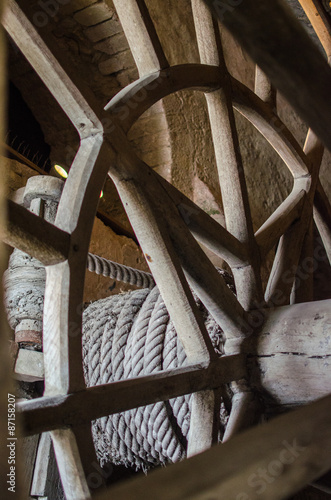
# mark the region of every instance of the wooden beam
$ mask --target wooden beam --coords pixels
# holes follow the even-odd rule
[[[313,202],[318,182],[318,178],[323,152],[323,148],[321,142],[311,129],[309,129],[307,135],[304,147],[304,151],[308,161],[309,171],[309,175],[295,179],[294,189],[300,190],[301,187],[307,192],[303,202],[300,218],[282,235],[276,254],[266,290],[265,299],[272,306],[275,302],[280,306],[279,297],[280,293],[284,304],[291,303],[291,291],[293,287],[297,288],[298,280],[302,280],[300,276],[303,273],[299,266],[301,256],[304,263],[306,258],[302,254],[302,247],[307,236],[307,232],[311,226],[311,222],[313,214]],[[306,283],[302,285],[306,291],[311,290],[310,297],[312,296],[312,272],[307,275]],[[308,259],[312,259],[312,255],[308,255]],[[310,245],[312,254],[312,240]]]
[[[113,157],[114,152],[109,146],[103,143],[103,125],[96,113],[100,113],[100,106],[90,92],[87,100],[73,83],[26,17],[13,0],[9,0],[4,19],[4,25],[10,35],[74,125],[80,137],[80,146],[72,166],[59,203],[55,224],[60,229],[70,234],[72,243],[67,260],[47,267],[46,274],[44,329],[43,343],[45,352],[45,394],[61,394],[85,388],[85,383],[82,364],[81,335],[82,305],[87,253],[99,195],[107,173],[108,163]],[[88,498],[88,489],[83,470],[88,476],[96,457],[89,425],[83,433],[75,435],[68,431],[54,431],[53,438],[55,450],[60,467],[61,477],[67,498]],[[85,459],[80,461],[80,452]]]
[[[19,380],[27,382],[33,382],[40,381],[44,379],[44,358],[42,352],[19,348],[15,364],[14,373],[14,377]]]
[[[219,396],[219,391],[207,390],[194,393],[192,398],[191,407],[190,425],[188,437],[188,441],[187,456],[190,457],[209,449],[212,445],[218,442],[220,414],[220,406],[221,400]]]
[[[213,64],[219,66],[226,80],[222,89],[204,94],[206,98],[218,172],[225,218],[227,230],[249,249],[248,254],[248,262],[245,271],[233,269],[233,273],[236,285],[237,297],[239,301],[246,310],[250,309],[255,301],[260,301],[262,297],[262,289],[259,271],[259,256],[256,250],[246,186],[231,99],[231,91],[227,75],[227,71],[218,34],[210,12],[202,0],[192,0],[193,13],[201,64]]]
[[[52,265],[64,261],[68,258],[71,242],[70,234],[32,213],[28,210],[12,201],[8,199],[7,204],[8,221],[5,234],[2,240],[9,245],[25,252],[39,260],[46,266]]]
[[[122,27],[129,44],[132,54],[134,58],[140,75],[146,75],[160,69],[168,68],[168,63],[156,31],[145,2],[144,0],[129,0],[125,2],[118,0],[114,0],[113,2],[120,20]]]
[[[258,396],[250,390],[245,390],[235,393],[231,402],[231,410],[229,418],[222,441],[224,443],[240,432],[247,429],[252,426],[257,424],[261,416],[261,404],[258,400]]]
[[[247,250],[243,244],[203,210],[177,189],[154,171],[154,174],[159,184],[161,184],[177,208],[184,222],[195,238],[206,246],[217,255],[221,257],[233,267],[242,267],[247,261]]]
[[[49,175],[46,171],[42,169],[31,161],[11,147],[5,143],[2,143],[2,147],[4,148],[5,152],[9,153],[14,156],[22,163],[26,165],[37,172],[41,175]]]
[[[87,137],[96,133],[102,131],[102,125],[96,115],[77,88],[72,82],[53,55],[44,43],[34,27],[22,12],[14,0],[8,0],[2,21],[4,27],[17,46],[26,57],[39,76],[56,99],[75,127],[81,138]]]
[[[191,300],[190,292],[181,275],[183,268],[196,292],[227,334],[242,337],[239,326],[240,320],[245,314],[243,309],[234,296],[227,287],[201,249],[191,237],[171,199],[159,183],[153,171],[143,162],[128,148],[119,152],[122,161],[111,167],[110,174],[114,181],[140,242],[156,282],[164,299],[177,331],[183,343],[187,345],[188,352],[198,352],[197,348],[201,349],[204,342],[209,343],[209,339],[196,330],[197,340],[193,336],[192,317],[195,306]],[[119,139],[114,142],[114,149],[119,146]],[[173,298],[177,287],[177,299]],[[204,328],[200,326],[199,331],[204,333]],[[185,340],[190,332],[189,342]],[[187,325],[184,329],[184,321],[188,321]],[[126,139],[122,138],[122,146]]]
[[[300,218],[303,206],[304,199],[306,192],[304,189],[296,188],[291,193],[277,209],[272,214],[267,220],[259,229],[255,234],[256,240],[259,247],[262,259],[275,246],[279,239],[288,229],[294,222]]]
[[[241,270],[233,269],[238,299],[245,310],[251,309],[256,301],[260,301],[262,297],[262,290],[259,272],[259,256],[254,238],[246,185],[232,107],[228,91],[222,90],[207,94],[206,97],[212,131],[215,152],[227,230],[248,248],[248,265],[244,274]]]
[[[253,324],[247,323],[246,328],[251,332],[263,325],[261,333],[248,336],[243,345],[243,350],[248,356],[250,375],[249,380],[253,387],[271,398],[275,404],[292,405],[310,402],[331,392],[331,365],[329,361],[331,349],[328,339],[328,326],[331,321],[331,300],[276,307],[272,310],[257,310]],[[104,415],[120,412],[139,405],[145,405],[189,393],[216,388],[231,380],[239,380],[245,376],[244,366],[245,362],[240,355],[221,357],[214,366],[200,365],[196,367],[188,367],[178,370],[91,388],[68,395],[51,397],[28,401],[19,406],[23,413],[22,418],[26,435],[45,431],[58,426],[62,427],[86,422]]]
[[[193,363],[205,361],[214,355],[210,340],[204,326],[181,267],[180,261],[175,251],[169,235],[168,226],[155,204],[163,202],[155,197],[164,197],[162,191],[155,192],[153,188],[152,177],[144,172],[146,165],[139,161],[142,167],[131,173],[136,176],[139,171],[140,181],[133,179],[118,181],[114,176],[113,179],[146,258],[156,283],[158,287],[186,352],[189,362]],[[137,156],[132,165],[137,165]]]
[[[306,217],[298,220],[281,236],[279,242],[265,293],[265,300],[270,307],[276,305],[285,305],[290,303],[290,296],[301,253],[301,250],[306,230],[306,224],[308,217],[306,209]]]
[[[172,371],[160,372],[156,374],[89,388],[72,394],[49,397],[44,397],[28,401],[18,405],[22,420],[22,424],[25,434],[29,435],[42,432],[60,427],[62,428],[79,424],[83,424],[100,417],[125,411],[129,409],[154,403],[158,401],[166,400],[186,394],[203,390],[217,388],[221,385],[245,377],[244,357],[240,355],[222,357],[209,366],[205,364],[194,366],[190,366]]]
[[[330,203],[326,194],[322,186],[319,181],[317,188],[314,201],[314,220],[316,224],[324,245],[330,263],[331,265],[331,208]]]
[[[0,487],[3,495],[8,497],[11,493],[8,489],[11,485],[7,483],[8,479],[7,473],[10,473],[10,464],[8,464],[8,445],[11,441],[8,441],[8,421],[9,407],[14,417],[15,413],[15,406],[16,400],[14,384],[11,376],[13,360],[11,358],[8,343],[10,336],[10,331],[7,320],[4,305],[3,287],[0,287],[0,294],[0,396],[2,403],[0,406],[0,441],[1,445],[0,462],[2,473],[0,476]],[[6,67],[7,51],[5,35],[2,29],[0,33],[0,154],[4,154],[3,149],[4,132],[6,128],[7,102],[7,74]],[[0,278],[1,281],[8,262],[7,251],[2,241],[2,237],[6,229],[6,217],[7,213],[6,192],[6,171],[4,162],[0,162],[0,174],[1,178],[0,189],[0,230],[1,234],[0,245]],[[19,500],[24,498],[23,490],[24,486],[24,477],[23,458],[15,445],[16,449],[17,460],[15,464],[15,474],[13,483],[14,489],[13,497],[15,497]],[[2,18],[6,3],[4,0],[0,0],[0,18]],[[20,422],[15,420],[15,431],[19,436],[20,428]]]
[[[331,70],[318,49],[285,3],[280,0],[270,0],[266,2],[258,2],[251,0],[229,4],[216,0],[205,0],[215,14],[237,39],[241,45],[264,72],[276,88],[281,92],[296,111],[329,149],[331,149],[331,137],[329,132],[331,128],[331,96],[329,90],[331,86]],[[301,64],[304,53],[305,65]]]
[[[52,440],[63,487],[65,494],[66,500],[90,500],[91,496],[84,471],[78,445],[74,434],[71,429],[59,429],[51,431]]]
[[[138,478],[110,489],[98,497],[101,500],[112,497],[121,500],[132,498],[139,500],[145,499],[147,490],[150,497],[156,500],[203,500],[207,498],[223,498],[231,500],[247,500],[251,498],[260,498],[264,500],[280,500],[288,497],[303,488],[306,484],[322,475],[331,467],[331,457],[329,451],[331,444],[331,396],[309,406],[282,416],[268,423],[241,434],[227,443],[216,446],[206,452],[174,465],[150,473],[147,478]]]
[[[319,0],[299,0],[299,1],[320,41],[325,51],[329,64],[331,63],[331,24],[327,14],[324,9]]]

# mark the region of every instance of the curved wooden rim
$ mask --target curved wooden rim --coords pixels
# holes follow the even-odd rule
[[[128,132],[138,118],[153,105],[161,99],[180,90],[197,90],[207,92],[212,92],[222,87],[227,79],[218,67],[205,64],[185,64],[167,68],[140,78],[121,91],[106,105],[105,110],[109,112],[112,119],[122,128],[124,132]],[[288,167],[294,178],[305,176],[309,175],[308,160],[299,144],[283,122],[270,106],[265,103],[249,89],[234,78],[230,77],[231,83],[233,104],[234,108],[249,120],[253,125],[267,140]]]

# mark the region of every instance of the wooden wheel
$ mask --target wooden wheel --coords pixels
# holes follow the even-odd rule
[[[25,432],[29,434],[51,431],[65,493],[68,499],[90,498],[89,477],[94,454],[90,425],[92,419],[188,393],[194,393],[188,454],[193,455],[209,448],[215,440],[220,388],[226,383],[235,382],[238,393],[227,429],[227,439],[242,427],[243,421],[256,420],[258,415],[248,383],[244,352],[245,340],[263,326],[265,318],[274,307],[311,299],[311,286],[299,291],[294,285],[300,259],[309,258],[314,197],[317,189],[319,204],[315,211],[315,219],[330,257],[330,232],[325,222],[331,218],[331,210],[318,179],[323,146],[310,130],[303,151],[274,111],[269,83],[258,69],[255,95],[228,74],[221,51],[218,32],[209,10],[201,0],[192,0],[201,64],[169,66],[144,2],[140,0],[113,1],[138,68],[141,78],[122,91],[101,111],[88,92],[76,88],[14,1],[10,0],[4,18],[4,26],[67,114],[80,135],[80,147],[72,165],[60,202],[54,227],[11,203],[8,241],[41,260],[47,267],[44,325],[45,393],[42,399],[21,404]],[[83,375],[81,345],[82,295],[88,246],[99,194],[107,173],[113,179],[185,350],[190,364],[184,369],[86,389]],[[205,92],[207,102],[227,228],[221,226],[138,158],[128,142],[126,134],[137,118],[157,101],[173,92],[184,89],[195,89]],[[294,178],[292,193],[254,235],[234,118],[233,108],[245,116],[264,136],[288,166]],[[226,357],[217,358],[194,302],[192,288],[226,334]],[[237,288],[237,298],[231,293],[195,239],[203,243],[227,262],[232,270]],[[264,297],[260,275],[261,259],[279,242],[277,252]],[[291,484],[284,494],[290,493],[306,482],[303,478]],[[323,464],[312,479],[331,466],[325,457]],[[273,427],[283,431],[287,419]],[[281,498],[275,486],[272,498]],[[321,426],[325,424],[323,412],[319,416]],[[308,112],[308,123],[316,124]]]

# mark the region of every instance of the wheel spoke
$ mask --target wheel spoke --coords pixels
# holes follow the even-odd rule
[[[85,475],[76,439],[73,430],[69,429],[58,429],[51,432],[52,440],[63,487],[67,500],[86,500],[91,499],[91,497]]]
[[[303,208],[306,191],[305,189],[301,188],[302,183],[298,183],[299,187],[294,188],[291,193],[277,209],[273,213],[255,234],[256,240],[260,250],[261,258],[264,258],[269,251],[275,246],[279,239],[300,216]]]
[[[190,362],[199,362],[206,361],[213,353],[210,340],[198,314],[195,303],[185,278],[168,233],[168,229],[153,203],[138,180],[120,181],[113,177],[115,184],[145,255],[154,278],[158,286]],[[138,171],[141,177],[142,172],[140,167]],[[151,187],[149,182],[149,192]]]
[[[156,173],[155,174],[158,181],[164,188],[181,215],[183,220],[195,238],[216,254],[222,258],[232,267],[239,267],[245,265],[247,261],[247,251],[244,245],[240,242],[230,233],[214,219],[177,189]]]
[[[190,457],[207,450],[214,444],[218,442],[220,402],[219,391],[206,390],[208,391],[197,392],[193,394],[192,403],[190,425],[190,429],[188,437],[188,445],[187,456]]]
[[[303,241],[301,255],[298,263],[298,267],[295,278],[290,299],[290,303],[292,304],[312,301],[314,296],[313,263],[314,244],[313,225],[312,218]]]
[[[206,94],[206,98],[218,172],[227,230],[249,248],[249,263],[247,272],[238,271],[234,267],[233,272],[235,280],[238,299],[243,306],[247,310],[253,307],[254,302],[262,300],[262,290],[259,269],[258,254],[254,237],[248,199],[247,191],[232,105],[229,85],[225,83],[221,90]],[[226,76],[227,71],[212,17],[209,11],[201,0],[193,0],[192,4],[201,63],[218,65]]]
[[[144,0],[129,0],[125,2],[121,0],[114,0],[113,2],[115,7],[130,47],[131,51],[136,63],[140,76],[146,75],[169,66],[159,39]]]
[[[331,265],[331,206],[327,196],[322,186],[318,180],[317,188],[315,196],[314,205],[314,220],[316,224],[324,245],[330,263]]]
[[[279,0],[269,0],[268,3],[249,0],[242,2],[234,8],[218,8],[218,3],[213,0],[204,0],[226,27],[235,37],[255,62],[265,73],[277,89],[283,94],[299,115],[314,131],[328,148],[331,149],[331,140],[329,132],[331,128],[331,99],[329,90],[331,85],[331,71],[323,57],[285,4]],[[302,53],[305,53],[305,64],[302,65]]]

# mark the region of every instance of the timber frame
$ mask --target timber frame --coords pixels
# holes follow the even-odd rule
[[[247,356],[262,354],[253,339],[275,334],[279,320],[288,326],[288,318],[303,315],[308,324],[323,307],[324,318],[314,326],[317,339],[323,326],[331,321],[330,302],[313,303],[299,311],[300,303],[313,300],[311,279],[301,288],[295,285],[298,266],[312,251],[312,219],[316,224],[331,262],[331,208],[318,177],[324,145],[331,150],[331,69],[280,0],[232,2],[237,6],[223,10],[227,2],[192,0],[192,5],[201,63],[170,67],[143,0],[113,0],[139,71],[139,79],[124,89],[102,110],[86,89],[75,86],[14,0],[8,0],[2,24],[73,123],[80,137],[80,147],[74,160],[60,201],[55,224],[50,224],[9,200],[5,241],[37,258],[47,266],[43,340],[45,368],[45,395],[41,398],[20,404],[23,431],[28,435],[50,430],[66,498],[75,500],[92,498],[87,480],[95,456],[90,423],[95,418],[188,393],[194,393],[188,451],[189,456],[200,455],[112,491],[116,498],[146,498],[145,488],[150,487],[154,499],[169,499],[236,498],[250,492],[249,477],[259,465],[275,459],[287,443],[297,440],[301,447],[298,457],[280,473],[260,498],[279,499],[293,493],[331,468],[331,457],[327,450],[331,443],[331,397],[283,417],[263,427],[253,429],[223,445],[208,450],[215,441],[218,407],[223,384],[233,382],[237,392],[224,441],[228,440],[248,422],[258,422],[259,410],[253,391],[257,384],[248,371]],[[189,364],[182,369],[86,389],[82,368],[81,309],[88,246],[100,191],[107,175],[113,179],[185,350]],[[209,114],[226,222],[226,230],[138,158],[130,146],[126,134],[137,118],[158,100],[181,89],[194,89],[205,93]],[[248,119],[267,140],[284,161],[293,176],[293,189],[290,195],[254,235],[234,118],[233,108]],[[255,94],[228,74],[222,52],[218,27],[207,4],[221,17],[221,22],[236,35],[257,64]],[[303,150],[276,114],[273,86],[281,91],[310,127]],[[190,290],[196,293],[226,334],[226,356],[217,359]],[[226,286],[196,241],[203,243],[228,263],[235,279],[237,298]],[[260,262],[278,242],[278,247],[266,290],[261,289]],[[331,393],[330,370],[327,366],[321,375],[317,392],[303,397],[304,403]],[[295,63],[295,46],[305,53],[305,66]],[[328,57],[330,41],[323,23],[321,39]],[[314,9],[314,1],[302,0],[303,8]],[[100,498],[112,497],[109,489]],[[277,53],[271,49],[276,43],[279,47]]]

